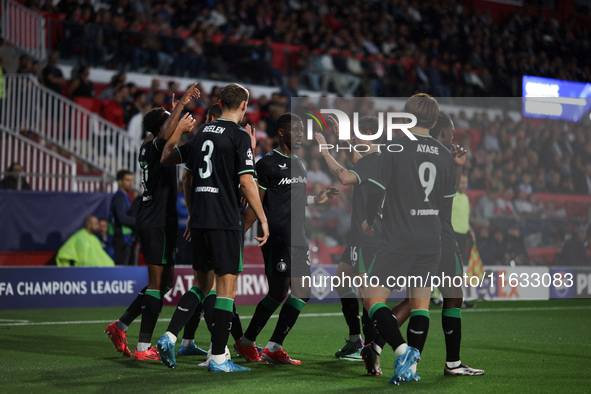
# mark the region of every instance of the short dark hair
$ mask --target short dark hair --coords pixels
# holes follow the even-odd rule
[[[372,134],[376,134],[378,131],[379,125],[379,121],[377,117],[375,116],[362,116],[359,120],[358,125],[359,131],[364,134],[369,132]]]
[[[439,115],[439,107],[437,101],[431,95],[424,93],[417,93],[408,99],[405,104],[404,109],[405,112],[415,115],[417,119],[416,127],[431,129],[435,124]]]
[[[128,175],[132,175],[132,174],[129,170],[125,169],[121,170],[119,170],[116,175],[116,180],[118,181],[122,180]]]
[[[218,105],[220,104],[215,104],[211,106],[210,106],[207,113],[209,116],[210,117],[214,120],[220,117],[222,113],[222,108]]]
[[[15,162],[11,163],[11,164],[8,169],[8,172],[14,172],[14,168],[17,166],[20,166],[22,168],[21,164],[18,162]]]
[[[83,228],[87,228],[92,222],[93,215],[89,215],[85,217],[83,221]]]
[[[234,110],[239,108],[241,103],[245,101],[248,101],[249,95],[248,91],[242,86],[236,83],[232,83],[224,87],[221,92],[220,98],[222,109]]]
[[[289,128],[291,128],[292,122],[302,122],[301,118],[296,114],[289,112],[281,114],[277,119],[276,122],[276,128],[277,130],[281,129],[285,130]]]
[[[170,115],[163,107],[159,107],[149,110],[144,117],[143,122],[144,129],[149,132],[156,135],[158,134],[162,126],[166,121]]]
[[[451,128],[452,126],[452,121],[450,117],[447,113],[443,112],[440,112],[437,121],[436,125],[430,130],[430,134],[433,138],[437,139],[441,133],[443,129]]]

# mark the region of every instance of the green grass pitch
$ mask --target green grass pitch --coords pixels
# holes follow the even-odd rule
[[[250,364],[251,373],[213,374],[198,365],[205,357],[177,357],[177,369],[171,371],[158,361],[139,362],[123,357],[114,349],[102,329],[123,312],[124,307],[104,308],[0,311],[0,389],[3,393],[91,392],[157,392],[176,393],[199,392],[235,393],[268,392],[278,393],[325,392],[377,392],[391,390],[402,392],[553,392],[590,392],[591,385],[591,300],[554,301],[478,302],[475,308],[463,311],[462,361],[472,367],[485,369],[486,375],[479,377],[443,377],[445,350],[441,322],[441,309],[432,309],[430,332],[417,370],[423,381],[393,386],[387,383],[393,371],[393,352],[388,346],[381,357],[384,375],[377,377],[365,376],[364,363],[339,361],[333,354],[342,346],[348,333],[338,304],[309,304],[283,345],[290,355],[302,361],[301,366]],[[165,330],[174,308],[165,306],[155,330],[153,344]],[[277,320],[273,317],[256,342],[265,346]],[[196,334],[197,345],[207,347],[209,339],[203,321]],[[137,341],[139,320],[129,328],[128,339],[132,351]],[[253,313],[254,306],[239,306],[239,313],[246,317]],[[235,361],[242,365],[246,363],[231,350]],[[250,320],[242,319],[244,329]]]

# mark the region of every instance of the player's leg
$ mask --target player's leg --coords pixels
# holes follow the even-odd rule
[[[209,285],[207,275],[202,267],[207,265],[208,256],[203,254],[198,254],[193,263],[194,277],[194,286],[187,291],[181,298],[178,303],[172,318],[165,333],[157,340],[157,346],[161,361],[167,366],[172,369],[176,368],[175,345],[178,335],[181,330],[194,314],[199,304],[202,303]],[[203,239],[198,232],[192,232],[192,242],[194,248],[203,247],[205,246]]]
[[[446,348],[446,364],[444,370],[444,375],[455,376],[477,376],[485,374],[483,370],[471,368],[463,364],[460,359],[461,335],[461,309],[463,302],[463,290],[461,286],[454,286],[450,279],[449,283],[444,282],[444,286],[441,287],[441,291],[444,298],[443,302],[442,319],[442,326],[445,338]],[[442,254],[440,265],[440,274],[451,278],[463,275],[463,267],[461,255],[457,253]]]
[[[178,352],[178,356],[189,355],[207,355],[208,352],[196,346],[194,339],[196,331],[204,314],[204,305],[208,297],[206,297],[200,302],[199,302],[195,308],[193,313],[184,325],[183,336]],[[198,275],[198,271],[194,269],[194,283],[199,283]],[[213,271],[211,271],[211,275],[213,278]],[[213,291],[215,295],[215,290],[212,290],[208,295]],[[190,309],[192,309],[192,305],[190,305]]]
[[[310,268],[310,255],[307,246],[299,247],[295,247],[288,248],[289,258],[288,265],[286,271],[290,284],[291,292],[285,301],[280,312],[277,324],[269,342],[261,354],[261,358],[269,362],[280,364],[288,364],[297,365],[302,363],[298,360],[291,359],[282,347],[284,340],[295,324],[303,308],[308,301],[311,295],[311,290],[309,286],[304,286],[302,277],[310,277],[311,273]]]
[[[215,279],[215,274],[212,268],[208,273],[210,277],[213,284],[211,289],[207,295],[203,302],[204,316],[205,321],[209,331],[212,332],[213,324],[213,314],[215,303],[217,296],[216,284]]]
[[[289,289],[289,277],[287,274],[287,264],[289,257],[284,247],[270,239],[262,248],[263,257],[265,262],[265,271],[267,278],[269,290],[267,294],[257,305],[252,318],[244,334],[240,340],[235,343],[234,347],[237,352],[249,362],[261,362],[260,353],[257,348],[255,342],[259,333],[265,326],[272,315],[277,309],[285,298]]]
[[[148,289],[146,285],[138,294],[134,300],[118,320],[106,326],[104,331],[111,340],[116,350],[127,357],[131,357],[131,351],[129,350],[126,333],[130,324],[143,312],[141,308],[145,291]]]
[[[248,371],[250,369],[236,365],[233,361],[226,358],[227,343],[232,323],[238,273],[242,271],[242,235],[240,231],[214,231],[206,232],[207,239],[212,255],[212,261],[215,273],[216,288],[217,294],[213,315],[212,354],[208,370],[212,372],[239,372]]]
[[[341,302],[342,312],[349,330],[349,337],[346,341],[345,346],[335,353],[335,357],[339,357],[358,354],[363,346],[363,342],[361,339],[361,331],[359,315],[359,303],[354,290],[351,286],[338,286],[336,290]],[[336,271],[335,276],[339,278],[352,278],[357,274],[351,264],[357,260],[356,256],[359,252],[358,248],[353,246],[348,246],[345,250]]]

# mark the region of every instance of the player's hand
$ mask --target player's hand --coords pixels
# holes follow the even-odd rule
[[[245,126],[245,129],[248,133],[250,137],[251,141],[251,147],[254,155],[254,149],[255,151],[257,141],[256,140],[256,129],[249,124]]]
[[[180,103],[184,106],[188,104],[192,99],[199,99],[200,97],[200,92],[198,88],[197,87],[198,83],[195,83],[195,84],[189,87],[180,100]],[[174,95],[173,98],[174,100]]]
[[[262,247],[267,241],[269,236],[269,231],[268,222],[266,221],[264,222],[259,222],[263,233],[262,237],[255,237],[253,238],[259,242],[259,243],[258,247]]]
[[[339,191],[338,189],[331,187],[325,189],[320,193],[316,196],[314,197],[315,201],[315,204],[319,205],[322,204],[326,203],[329,199],[333,199],[334,198],[338,195]]]
[[[453,148],[453,157],[454,163],[458,166],[462,166],[466,163],[467,157],[467,151],[462,147],[458,145],[454,145]]]
[[[367,220],[364,220],[362,224],[362,229],[364,234],[368,236],[373,236],[374,234],[374,230],[373,226],[369,226],[369,225],[367,222]]]
[[[190,214],[187,219],[186,229],[185,230],[183,234],[183,238],[188,242],[191,242],[191,236],[189,224],[190,220]]]
[[[326,145],[327,143],[325,137],[319,132],[317,132],[313,134],[319,146]],[[326,150],[321,150],[321,154],[326,154],[329,152]]]
[[[191,114],[187,113],[181,118],[177,127],[184,133],[187,132],[191,132],[193,129],[195,125],[196,121]]]
[[[337,119],[332,115],[331,114],[328,118],[328,124],[333,127],[329,127],[330,130],[332,128],[333,131],[338,137],[339,133],[339,123]]]

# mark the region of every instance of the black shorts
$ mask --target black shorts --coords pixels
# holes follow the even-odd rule
[[[452,277],[457,276],[463,276],[463,260],[461,254],[458,252],[450,252],[448,253],[442,253],[441,255],[440,262],[438,268],[438,276],[444,275]]]
[[[154,228],[139,230],[139,236],[142,252],[147,265],[174,265],[175,261],[177,228],[167,229],[163,227]]]
[[[243,258],[242,254],[243,246],[243,236],[242,231],[228,230],[204,229],[197,229],[191,228],[191,242],[193,245],[193,252],[194,256],[193,269],[204,273],[213,270],[218,275],[242,272],[243,266]]]
[[[371,274],[377,251],[377,248],[365,246],[358,246],[348,245],[345,249],[341,257],[342,262],[352,267],[356,274]]]
[[[311,266],[310,253],[307,246],[290,246],[279,240],[273,240],[269,238],[268,242],[261,247],[265,264],[265,272],[267,276],[291,277],[311,276]]]
[[[382,249],[380,249],[377,253],[371,276],[379,277],[379,284],[392,288],[398,288],[400,283],[400,278],[404,276],[406,285],[410,284],[414,287],[430,287],[430,277],[436,275],[440,258],[440,254],[412,254],[396,253]],[[410,276],[422,278],[422,281],[409,280]]]

